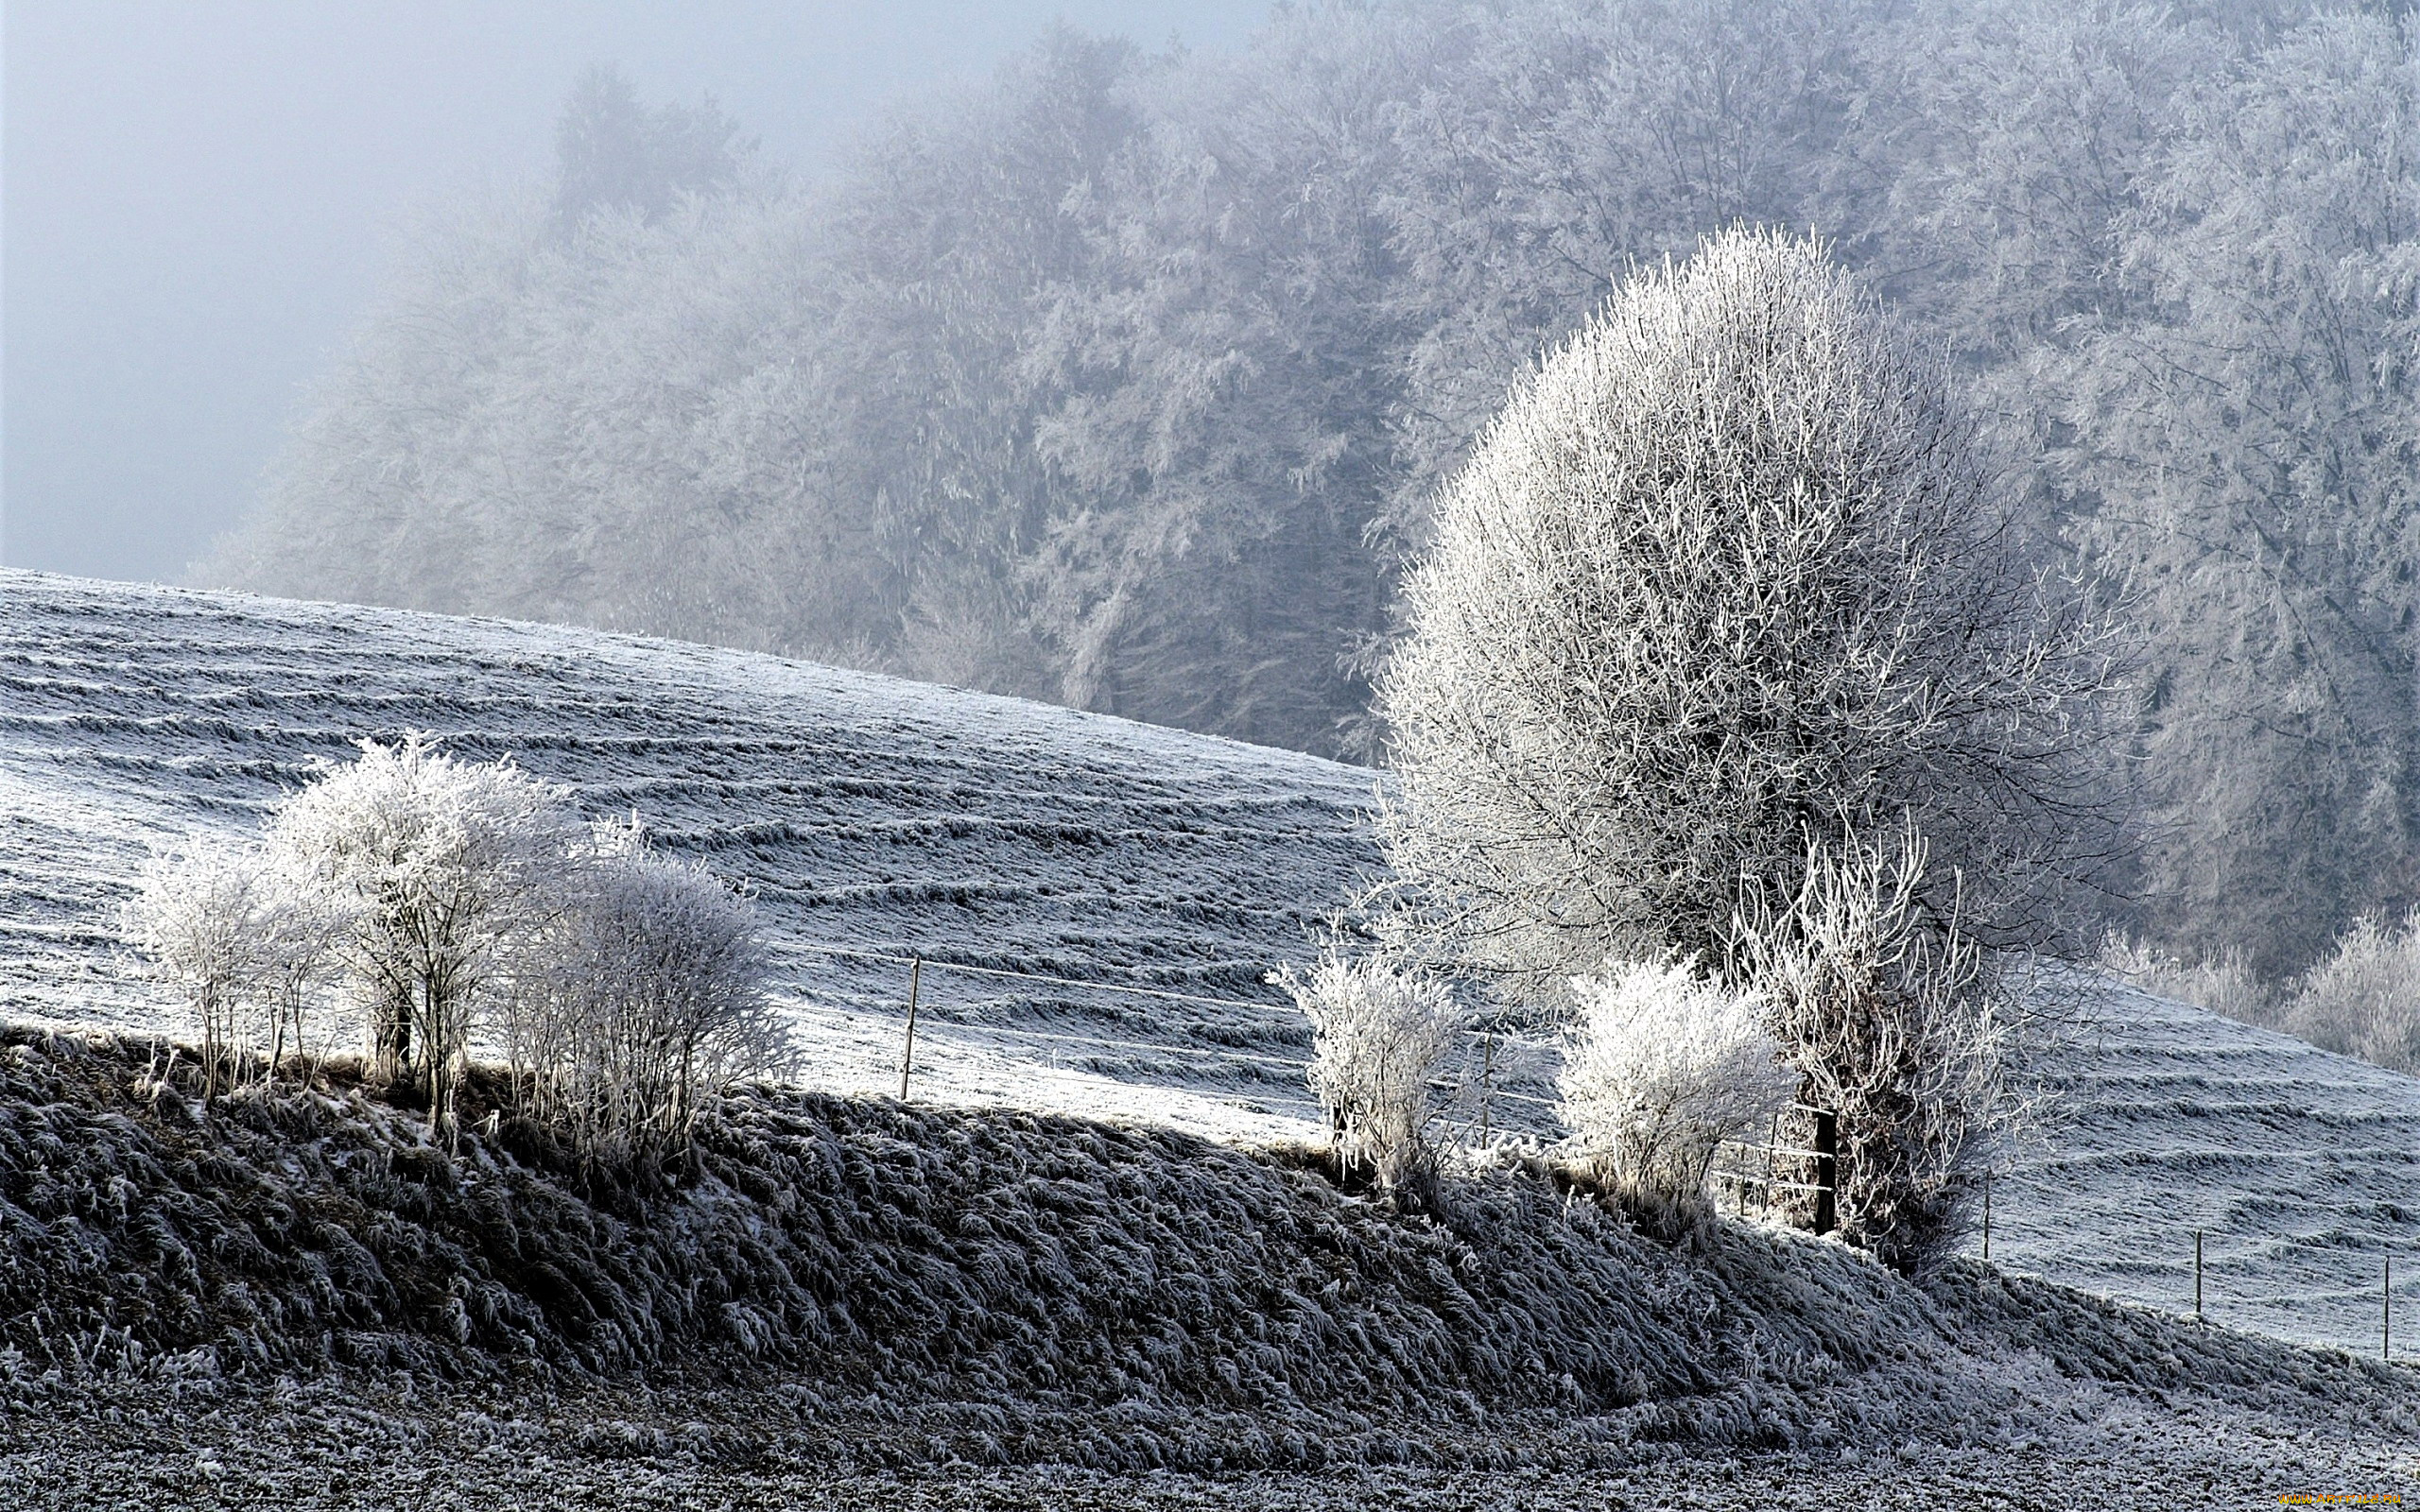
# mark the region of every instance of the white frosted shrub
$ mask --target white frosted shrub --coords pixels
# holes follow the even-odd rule
[[[318,887],[341,907],[348,920],[339,943],[350,979],[367,1006],[372,1060],[382,1074],[415,1078],[428,1099],[433,1124],[448,1129],[474,1019],[510,973],[513,946],[542,925],[558,904],[564,866],[580,833],[564,791],[524,773],[508,759],[487,764],[465,762],[437,750],[427,736],[414,731],[395,746],[364,740],[358,761],[331,768],[283,804],[268,828],[268,849],[282,868]]]
[[[2355,1056],[2388,1069],[2420,1075],[2420,912],[2416,912],[2395,930],[2375,916],[2362,918],[2338,940],[2332,952],[2301,979],[2281,1016],[2281,1027],[2327,1050]]]
[[[1789,1105],[1798,1081],[1764,1021],[1764,1005],[1698,974],[1690,962],[1622,963],[1572,983],[1578,1017],[1558,1080],[1564,1120],[1584,1148],[1610,1164],[1618,1181],[1669,1200],[1700,1196],[1720,1142],[1767,1127],[1769,1119]]]
[[[200,1035],[205,1099],[232,1078],[256,1041],[267,1039],[259,1030],[260,986],[271,969],[273,945],[267,917],[273,905],[273,888],[257,854],[235,848],[214,845],[154,859],[126,914],[126,931],[148,974],[177,994],[192,1013]]]
[[[154,859],[125,913],[126,935],[147,974],[176,993],[192,1012],[201,1042],[205,1099],[221,1087],[244,1080],[254,1066],[272,1074],[289,1050],[302,1051],[303,1016],[309,998],[334,975],[336,945],[346,921],[340,908],[280,868],[257,847],[211,845]]]
[[[1837,1211],[1841,1234],[1900,1270],[1920,1270],[1945,1255],[1962,1230],[1973,1178],[2022,1106],[2011,1090],[2018,1026],[1986,956],[1954,912],[1936,913],[1923,902],[1929,859],[1922,837],[1909,825],[1894,843],[1810,847],[1799,893],[1787,908],[1749,912],[1738,921],[1740,956],[1770,1010],[1772,1026],[1804,1077],[1802,1098],[1837,1116]]]
[[[701,868],[648,852],[634,827],[602,829],[517,985],[510,1022],[516,1080],[534,1116],[561,1131],[585,1161],[609,1164],[659,1161],[685,1151],[702,1095],[786,1066],[791,1056],[786,1025],[765,996],[768,964],[750,902]]]
[[[1314,1044],[1308,1082],[1329,1121],[1340,1160],[1348,1170],[1361,1172],[1414,1201],[1424,1200],[1434,1176],[1435,1155],[1429,1137],[1434,1106],[1429,1087],[1459,1032],[1459,1015],[1446,986],[1429,975],[1374,957],[1348,958],[1330,955],[1303,975],[1288,970],[1280,976],[1314,1027]]]

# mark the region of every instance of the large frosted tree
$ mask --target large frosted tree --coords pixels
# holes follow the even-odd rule
[[[1809,853],[1914,824],[1941,858],[1928,903],[1996,941],[2031,946],[2055,937],[2064,895],[2106,857],[2117,836],[2099,801],[2100,699],[2116,665],[2102,627],[2031,568],[2009,533],[2008,494],[1944,375],[1812,241],[1738,230],[1715,238],[1686,263],[1639,274],[1515,395],[1439,503],[1436,544],[1406,582],[1409,628],[1379,688],[1397,785],[1385,833],[1422,932],[1448,941],[1462,962],[1537,1002],[1612,957],[1695,954],[1716,971],[1731,966],[1737,917],[1798,892]]]

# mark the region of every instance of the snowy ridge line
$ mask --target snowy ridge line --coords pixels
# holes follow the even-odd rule
[[[1222,999],[1122,985],[947,962],[936,958],[790,941],[786,948],[829,955],[910,966],[920,964],[973,975],[1036,982],[1080,989],[1107,990],[1202,1005],[1263,1010],[1279,1005],[1265,1002]],[[1196,1055],[1299,1072],[1308,1071],[1310,1060],[1292,1060],[1227,1047],[1145,1042],[981,1024],[952,1027],[1019,1040],[1060,1042],[1157,1054]],[[1549,1108],[1559,1106],[1554,1100],[1495,1089],[1491,1097]],[[1496,1033],[1495,1040],[1532,1048],[1544,1047]],[[1431,1085],[1455,1089],[1464,1084],[1440,1080]],[[1463,1034],[1478,1038],[1483,1031],[1463,1030]]]
[[[1298,1073],[1307,1071],[1311,1063],[1212,1046],[1187,1045],[1168,1042],[1153,1043],[984,1025],[969,1025],[975,1032],[998,1035],[1018,1040],[1067,1043],[1080,1046],[1125,1050],[1152,1055],[1166,1054],[1187,1055],[1256,1065]]]
[[[799,885],[777,880],[751,880],[757,898],[821,907],[873,903],[959,902],[970,899],[1015,902],[1044,901],[1071,909],[1086,905],[1120,903],[1123,896],[1114,887],[1080,889],[1070,887],[1044,892],[1028,884],[1010,882],[875,881],[867,883]],[[1251,924],[1285,921],[1299,916],[1282,907],[1258,908],[1239,904],[1155,902],[1125,903],[1130,911],[1169,917],[1181,922],[1226,921]],[[716,851],[743,849],[693,842],[681,849],[712,856]],[[1279,1005],[1263,1002],[1250,1005],[1263,1010]]]
[[[1082,1049],[1121,1052],[1149,1057],[1189,1056],[1220,1062],[1250,1065],[1301,1074],[1308,1071],[1312,1062],[1275,1057],[1238,1048],[1164,1041],[1144,1041],[1019,1028],[1002,1024],[938,1020],[940,1040],[993,1039],[1075,1046]],[[1519,1104],[1552,1110],[1560,1108],[1558,1101],[1500,1087],[1492,1087],[1480,1095],[1490,1101]],[[1467,1074],[1461,1079],[1435,1078],[1429,1084],[1433,1090],[1461,1093],[1471,1091],[1474,1082]],[[957,1008],[991,1006],[1012,1000],[981,999],[950,1005]],[[904,1026],[905,1013],[885,1011],[885,1016]],[[1039,980],[1058,981],[1066,979],[1035,977]]]
[[[1514,1102],[1550,1108],[1559,1108],[1560,1104],[1554,1100],[1495,1088],[1485,1094],[1489,1099]]]
[[[875,960],[911,967],[917,964],[975,975],[1038,982],[1080,989],[1114,991],[1216,1006],[1263,1011],[1285,1005],[1266,1000],[1226,999],[1102,981],[1094,981],[946,961],[936,957],[791,940],[783,942],[784,949],[857,959]],[[1557,1049],[1551,1041],[1529,1040],[1498,1030],[1462,1030],[1463,1034],[1478,1038],[1492,1038],[1498,1043],[1534,1051]]]
[[[959,1024],[940,1021],[952,1030],[1027,1040],[1057,1042],[1107,1049],[1120,1049],[1153,1055],[1188,1055],[1258,1065],[1300,1073],[1307,1070],[1311,1062],[1291,1060],[1242,1050],[1208,1045],[1125,1040],[1094,1036],[1073,1035],[982,1023]]]

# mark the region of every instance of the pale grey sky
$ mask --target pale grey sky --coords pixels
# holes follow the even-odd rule
[[[1269,9],[1268,0],[7,0],[5,20],[5,144],[0,144],[0,318],[5,318],[5,456],[0,458],[0,563],[114,578],[172,579],[248,503],[304,382],[330,363],[374,292],[389,232],[410,205],[462,183],[531,175],[547,163],[555,112],[578,73],[591,62],[618,62],[652,102],[713,94],[772,157],[812,171],[888,103],[954,76],[984,72],[1058,19],[1159,46],[1174,36],[1205,52],[1237,48]]]

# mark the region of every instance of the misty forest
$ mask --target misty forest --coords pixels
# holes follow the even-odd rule
[[[2125,875],[2107,878],[2108,920],[2177,963],[2232,971],[2238,998],[2300,973],[2364,917],[2393,932],[2420,898],[2420,506],[2412,449],[2420,239],[2420,62],[2391,8],[2231,1],[2172,6],[1875,0],[1613,4],[1331,6],[1278,18],[1242,57],[1167,55],[1060,30],[983,84],[902,110],[825,182],[789,176],[710,103],[649,105],[610,70],[588,75],[562,111],[553,179],[433,209],[417,226],[401,277],[299,421],[257,516],[199,570],[202,579],[290,594],[579,623],[828,660],[1354,760],[1382,758],[1372,682],[1398,631],[1397,580],[1428,541],[1435,497],[1512,385],[1625,278],[1738,222],[1810,232],[1950,362],[2025,489],[2017,527],[1999,544],[2047,573],[2088,579],[2138,634],[2132,756],[2116,770],[2148,817]]]

